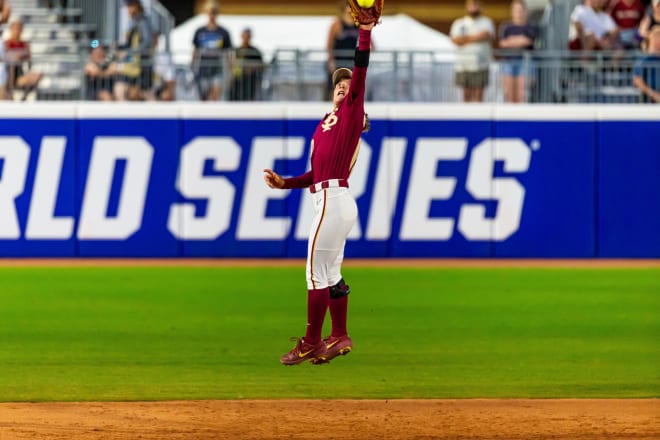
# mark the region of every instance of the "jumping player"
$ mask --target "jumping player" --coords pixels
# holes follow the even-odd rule
[[[307,325],[305,337],[297,339],[295,347],[280,359],[284,365],[296,365],[308,360],[315,364],[325,363],[352,350],[353,345],[346,328],[348,295],[350,290],[341,276],[341,267],[346,239],[357,218],[357,204],[348,189],[348,178],[357,158],[361,133],[367,129],[369,124],[364,109],[365,84],[370,52],[372,23],[359,25],[359,36],[353,72],[346,68],[337,69],[333,74],[333,109],[318,125],[312,137],[311,170],[299,176],[285,179],[270,169],[264,169],[264,178],[268,187],[284,189],[308,188],[313,195],[316,214],[309,234],[306,273],[308,292]],[[329,307],[332,323],[332,334],[322,340],[321,335],[324,319]]]

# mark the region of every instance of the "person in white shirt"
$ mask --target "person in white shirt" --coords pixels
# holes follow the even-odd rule
[[[585,0],[583,5],[577,5],[571,15],[571,25],[569,29],[569,48],[576,50],[612,50],[621,48],[618,27],[612,18],[605,10],[608,0]]]
[[[488,84],[489,74],[489,66],[491,58],[491,43],[495,33],[495,28],[492,20],[485,16],[481,15],[481,0],[466,0],[466,6],[467,15],[456,20],[452,24],[450,31],[450,36],[453,43],[458,46],[457,51],[457,58],[455,67],[456,77],[456,84],[463,89],[463,98],[465,102],[483,102],[483,91]]]

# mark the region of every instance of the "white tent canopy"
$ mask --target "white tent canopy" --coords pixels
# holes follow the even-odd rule
[[[277,49],[325,50],[327,35],[334,16],[267,16],[245,15],[220,15],[218,23],[229,31],[234,46],[240,45],[240,33],[247,27],[252,29],[252,44],[262,51],[267,63]],[[422,24],[404,13],[382,17],[382,23],[377,26],[372,35],[377,50],[392,51],[435,51],[453,53],[455,47],[448,36]],[[177,64],[185,64],[190,62],[192,53],[192,40],[196,29],[206,24],[208,17],[204,14],[200,14],[183,23],[170,33],[170,49]]]

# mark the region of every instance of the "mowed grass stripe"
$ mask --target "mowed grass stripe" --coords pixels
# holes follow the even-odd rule
[[[237,268],[169,267],[83,267],[37,268],[0,268],[0,401],[158,400],[169,399],[301,398],[600,397],[660,397],[660,273],[659,269],[457,268],[399,268],[347,267],[343,274],[354,292],[350,294],[349,329],[356,345],[354,352],[325,366],[283,367],[278,357],[293,346],[288,337],[303,335],[306,318],[304,267]]]

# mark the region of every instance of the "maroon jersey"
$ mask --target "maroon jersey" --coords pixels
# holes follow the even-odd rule
[[[350,87],[346,96],[339,106],[324,117],[317,127],[312,138],[311,170],[301,176],[285,179],[285,188],[302,188],[331,179],[348,179],[357,156],[360,138],[364,125],[364,103],[367,68],[355,66],[353,70]],[[363,50],[370,50],[370,32],[360,29],[358,49]]]
[[[644,16],[645,10],[644,6],[640,0],[633,0],[629,5],[626,1],[619,0],[612,4],[610,10],[610,14],[619,28],[626,29],[636,28]]]

